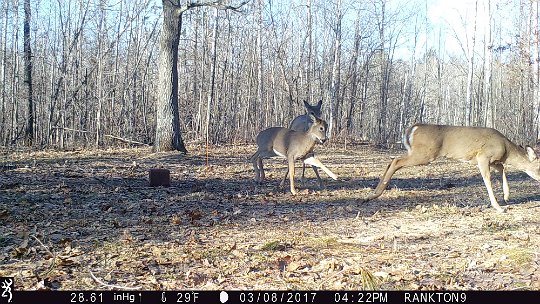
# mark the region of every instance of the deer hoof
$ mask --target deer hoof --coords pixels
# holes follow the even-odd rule
[[[309,194],[309,190],[307,189],[305,189],[300,191],[297,193],[304,195],[305,195]]]
[[[373,195],[370,195],[366,197],[361,200],[361,203],[365,203],[377,197]]]
[[[508,208],[507,206],[503,207],[496,208],[496,210],[500,213],[507,213],[505,212],[509,209]]]

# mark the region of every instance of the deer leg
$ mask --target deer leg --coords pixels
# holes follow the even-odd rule
[[[305,182],[305,169],[306,167],[304,163],[303,162],[302,170],[301,181],[303,185]]]
[[[503,164],[492,164],[491,167],[492,167],[498,171],[502,176],[502,184],[504,196],[505,203],[506,202],[509,200],[509,187],[507,179],[506,171]]]
[[[505,168],[503,167],[501,175],[502,175],[503,185],[503,191],[504,195],[503,197],[504,199],[506,203],[509,199],[510,192]]]
[[[319,183],[319,186],[322,190],[324,188],[324,184],[319,174],[318,170],[316,166],[313,165],[311,166],[317,178]],[[305,168],[305,164],[304,162],[304,166]]]
[[[255,181],[258,182],[260,181],[260,175],[259,166],[259,162],[260,162],[262,166],[262,162],[259,158],[259,154],[258,151],[251,157],[251,161],[252,161],[255,173]]]
[[[304,163],[312,166],[313,167],[321,168],[324,172],[328,174],[332,179],[337,180],[337,176],[331,171],[315,157],[310,157],[306,159],[305,158]]]
[[[293,159],[292,157],[288,159],[288,171],[290,182],[290,190],[293,195],[296,195],[297,193],[297,192],[294,185],[294,173],[295,169],[294,162],[294,157]]]
[[[302,166],[302,170],[301,181],[303,185],[305,181],[305,176],[306,164],[307,163],[303,162]],[[312,153],[310,153],[308,158],[310,158],[314,157],[314,154]],[[318,176],[318,172],[316,172],[317,177]],[[320,180],[319,181],[320,183]]]
[[[259,180],[260,182],[264,181],[265,177],[264,169],[262,159],[259,155],[258,161],[259,173]]]
[[[288,167],[284,176],[279,185],[279,187],[283,187],[285,184],[287,177],[289,173],[289,170]]]
[[[376,198],[380,196],[384,191],[387,187],[390,180],[394,173],[404,167],[407,167],[419,165],[424,165],[430,163],[435,157],[427,157],[417,154],[421,157],[415,157],[416,154],[410,151],[409,154],[405,156],[399,158],[393,159],[391,163],[387,167],[382,176],[378,184],[373,193],[363,201],[368,201]]]
[[[504,209],[500,207],[495,197],[492,187],[490,172],[489,160],[477,157],[478,165],[481,174],[488,192],[489,198],[490,198],[491,206],[495,208],[496,210],[500,212],[504,212]]]
[[[387,186],[392,176],[396,171],[400,169],[400,167],[397,167],[397,164],[400,159],[393,159],[392,161],[387,167],[383,173],[378,184],[375,189],[373,193],[364,200],[366,201],[374,199],[378,197],[383,193]]]

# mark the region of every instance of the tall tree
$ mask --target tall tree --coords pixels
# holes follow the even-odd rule
[[[214,24],[212,38],[211,68],[210,92],[207,99],[207,107],[205,127],[206,133],[206,164],[208,167],[208,161],[210,133],[211,115],[211,107],[215,102],[215,94],[216,72],[217,49],[218,37],[218,23],[219,11],[215,8],[214,17]]]
[[[342,29],[343,10],[342,9],[341,0],[337,0],[335,5],[336,17],[334,28],[334,36],[335,34],[334,46],[333,63],[331,81],[329,93],[330,95],[330,118],[328,132],[332,137],[337,130],[336,126],[338,109],[337,108],[339,104],[338,101],[339,96],[338,95],[340,89],[340,85],[341,57]]]
[[[386,23],[386,0],[380,0],[380,16],[378,20],[378,26],[380,45],[379,49],[380,59],[380,80],[379,87],[380,91],[379,112],[376,129],[378,134],[377,143],[380,144],[387,142],[387,130],[386,126],[387,122],[387,117],[388,89],[389,77],[388,73],[389,65],[387,61],[387,55],[385,51],[386,39],[385,35]]]
[[[473,29],[471,37],[471,45],[468,51],[468,63],[467,80],[466,103],[466,117],[467,125],[476,124],[478,123],[474,118],[474,113],[475,108],[473,105],[474,101],[472,96],[473,92],[473,82],[474,66],[476,39],[477,18],[478,12],[478,0],[475,0],[475,14],[474,19]]]
[[[33,98],[32,75],[32,62],[31,39],[30,35],[31,13],[30,0],[24,0],[24,12],[25,16],[24,21],[24,27],[23,31],[24,39],[24,60],[25,82],[27,84],[28,94],[27,98],[28,106],[28,110],[26,120],[25,139],[26,143],[30,146],[34,143],[34,111]]]
[[[493,127],[493,116],[492,85],[492,48],[493,50],[492,33],[491,35],[492,27],[491,0],[486,0],[484,4],[485,17],[484,32],[484,83],[483,100],[485,109],[484,118],[485,116],[483,125],[490,127]]]
[[[185,4],[181,4],[181,0],[163,0],[163,22],[160,39],[158,86],[158,94],[156,104],[156,135],[154,145],[154,152],[176,150],[187,153],[181,134],[178,103],[178,56],[179,40],[182,27],[182,17],[183,13],[193,8],[208,6],[214,7],[218,9],[228,9],[237,10],[249,1],[244,1],[237,6],[225,5],[225,1],[220,0],[195,2],[191,1]]]

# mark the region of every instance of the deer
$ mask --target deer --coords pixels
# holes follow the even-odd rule
[[[428,164],[440,157],[467,162],[477,165],[487,190],[491,205],[499,212],[504,212],[507,207],[503,208],[498,204],[493,191],[490,172],[490,167],[502,174],[503,199],[507,203],[509,199],[509,188],[506,173],[506,165],[511,166],[526,173],[535,180],[540,182],[540,162],[533,148],[529,146],[523,148],[515,144],[498,131],[492,128],[425,124],[416,124],[406,130],[403,136],[403,143],[407,151],[406,155],[393,159],[387,167],[373,193],[363,201],[368,201],[379,197],[385,190],[393,174],[401,168]]]
[[[313,122],[309,115],[311,115],[321,120],[322,113],[321,109],[322,105],[322,99],[317,104],[313,106],[307,102],[303,101],[305,108],[306,114],[295,117],[291,122],[289,126],[290,129],[298,131],[307,131],[309,127]]]
[[[250,157],[255,171],[255,182],[261,182],[265,179],[265,175],[262,160],[276,156],[286,158],[288,165],[288,170],[280,184],[283,187],[288,174],[290,181],[290,190],[293,195],[297,194],[294,183],[295,161],[300,160],[307,164],[314,166],[319,167],[334,179],[338,179],[332,172],[317,159],[313,155],[313,150],[316,144],[323,144],[327,139],[327,122],[309,113],[309,118],[312,122],[309,128],[305,131],[297,131],[283,127],[272,127],[264,130],[259,133],[256,138],[256,142],[258,147],[257,151]]]
[[[305,101],[303,101],[306,112],[306,114],[295,117],[290,124],[288,128],[297,131],[307,131],[312,123],[312,121],[309,116],[312,115],[317,118],[321,120],[322,113],[321,109],[322,105],[322,98],[316,105],[312,105]],[[317,166],[311,166],[317,178],[320,188],[324,188],[324,185],[317,169]],[[304,180],[306,164],[304,161],[302,168],[301,180]],[[310,155],[313,157],[315,155]]]

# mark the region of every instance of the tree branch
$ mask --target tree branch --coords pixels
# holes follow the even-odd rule
[[[118,140],[122,142],[130,144],[134,144],[148,146],[148,144],[141,142],[133,140],[127,139],[112,135],[108,134],[105,134],[104,137],[108,137],[112,139]]]
[[[239,9],[251,0],[243,0],[240,4],[236,6],[224,4],[225,0],[196,1],[190,0],[189,2],[183,5],[171,4],[176,7],[176,11],[179,15],[186,11],[193,8],[202,7],[207,6],[222,10],[228,10],[239,11]]]
[[[108,288],[114,289],[127,290],[138,290],[142,288],[139,286],[135,287],[131,287],[118,285],[111,285],[104,282],[95,276],[91,269],[88,269],[91,276],[96,282]]]

